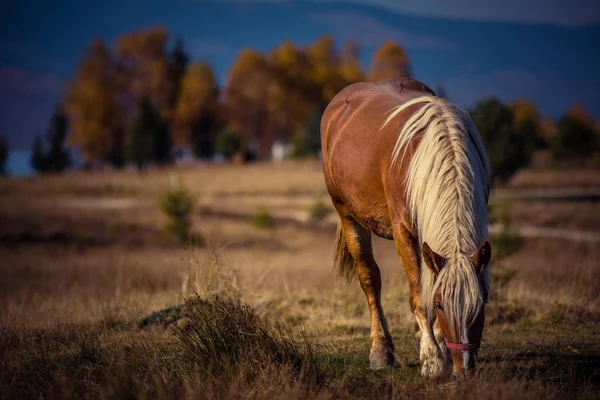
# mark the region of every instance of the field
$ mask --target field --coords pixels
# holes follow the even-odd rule
[[[62,176],[0,180],[0,398],[434,398],[596,398],[600,397],[600,242],[598,237],[600,174],[593,171],[524,171],[492,196],[493,295],[488,306],[478,376],[473,381],[457,382],[450,376],[430,381],[420,376],[414,326],[408,303],[408,288],[392,242],[375,239],[375,254],[383,275],[383,302],[397,351],[396,366],[389,371],[369,371],[369,318],[366,302],[357,282],[348,284],[337,279],[332,268],[336,215],[322,211],[330,208],[319,164],[310,162],[276,164],[202,166],[145,172],[75,172]],[[198,199],[192,222],[207,241],[203,247],[182,247],[169,242],[163,231],[165,220],[158,206],[161,197],[175,180],[190,189]],[[256,216],[272,216],[272,226]]]

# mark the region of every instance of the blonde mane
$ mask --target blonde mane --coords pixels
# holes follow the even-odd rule
[[[433,299],[435,292],[440,288],[445,311],[450,323],[456,326],[465,326],[481,308],[484,300],[483,291],[489,289],[489,277],[485,268],[482,288],[472,263],[472,256],[487,238],[487,202],[489,194],[489,165],[485,150],[475,126],[466,111],[444,99],[434,96],[426,95],[414,99],[392,110],[382,127],[412,105],[423,104],[407,121],[398,137],[392,156],[390,170],[402,155],[402,159],[410,141],[422,133],[421,140],[411,160],[407,177],[407,197],[413,225],[417,230],[420,244],[427,242],[431,249],[448,260],[436,281],[432,272],[425,265],[421,269],[421,297],[424,310],[430,321],[435,317]]]

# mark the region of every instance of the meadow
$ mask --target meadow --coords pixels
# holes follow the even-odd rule
[[[281,164],[211,165],[139,172],[73,172],[63,175],[0,180],[0,398],[183,398],[187,399],[338,398],[458,398],[462,399],[571,398],[596,398],[600,397],[600,244],[598,239],[600,174],[595,171],[523,171],[494,193],[491,201],[493,294],[489,302],[477,378],[459,382],[449,375],[433,381],[420,376],[413,317],[408,306],[408,286],[392,242],[374,239],[375,255],[383,274],[383,303],[396,348],[396,367],[385,371],[369,371],[369,315],[360,284],[337,280],[332,267],[336,223],[318,162],[286,162]],[[160,199],[175,181],[191,190],[197,199],[192,222],[205,241],[204,246],[183,246],[172,243],[164,234],[165,218],[159,207]],[[548,188],[569,196],[546,196]],[[577,233],[560,238],[547,232]]]

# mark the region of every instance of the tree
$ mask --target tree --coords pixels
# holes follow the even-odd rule
[[[311,48],[306,52],[299,49],[289,42],[285,42],[270,52],[267,59],[272,78],[267,89],[267,97],[266,106],[268,110],[266,125],[270,142],[277,140],[288,142],[293,131],[304,120],[311,98],[317,101],[321,101],[323,85],[314,74],[315,62],[310,56],[317,56],[309,53]]]
[[[393,41],[387,41],[380,46],[373,56],[371,62],[368,79],[371,81],[378,81],[394,77],[404,77],[411,76],[411,69],[408,57],[402,46]]]
[[[339,73],[342,79],[342,88],[352,83],[363,81],[365,78],[364,73],[360,65],[360,47],[359,43],[352,41],[347,41],[342,48],[339,69]]]
[[[322,112],[319,107],[314,106],[311,111],[303,127],[300,128],[296,133],[293,139],[293,148],[292,157],[299,158],[310,156],[317,156],[321,150],[320,129],[320,123],[322,115]]]
[[[343,85],[342,78],[339,66],[339,58],[335,51],[333,39],[331,36],[327,35],[320,38],[306,50],[311,67],[312,73],[312,78],[317,89],[318,93],[317,98],[310,98],[311,103],[315,103],[322,107],[326,106],[337,93]]]
[[[510,107],[513,113],[516,127],[518,133],[524,136],[533,150],[547,147],[548,145],[544,137],[543,126],[541,118],[536,106],[530,101],[525,99],[521,99],[510,104]]]
[[[558,122],[558,133],[554,138],[552,144],[552,152],[555,158],[562,160],[570,159],[571,160],[580,160],[585,159],[593,154],[599,147],[598,138],[594,130],[593,121],[581,107],[576,105],[569,110]]]
[[[492,182],[506,181],[519,169],[529,164],[531,156],[531,150],[528,139],[517,132],[512,111],[498,100],[494,98],[488,98],[477,103],[471,112],[473,120],[483,140],[491,166]]]
[[[30,164],[33,169],[38,172],[46,172],[46,161],[44,153],[42,137],[36,136],[33,143],[31,155],[30,160]]]
[[[169,120],[173,111],[173,98],[176,88],[169,75],[173,73],[167,51],[168,35],[163,27],[156,28],[141,30],[121,36],[116,40],[115,52],[117,56],[120,95],[123,100],[122,105],[125,109],[126,115],[131,116],[135,111],[135,106],[146,96],[164,120]]]
[[[216,151],[227,159],[229,160],[236,154],[240,153],[242,150],[242,139],[240,134],[236,131],[229,128],[224,130],[217,136],[216,145]]]
[[[164,124],[160,116],[153,106],[148,97],[143,97],[139,102],[137,108],[127,139],[126,145],[128,160],[134,163],[139,170],[143,169],[154,159],[156,142],[156,138],[161,135],[164,129]]]
[[[118,106],[117,101],[115,74],[115,64],[109,50],[101,40],[96,40],[92,44],[78,68],[74,79],[69,83],[65,102],[66,106],[66,113],[71,125],[71,132],[69,136],[69,143],[82,149],[84,162],[113,160],[117,162],[122,155],[122,141],[123,117]]]
[[[175,110],[178,100],[180,92],[182,81],[185,75],[189,61],[189,56],[185,51],[182,39],[178,37],[174,48],[169,57],[169,74],[173,88],[171,92],[172,96],[170,102],[170,106]]]
[[[0,175],[7,175],[8,172],[6,167],[9,156],[9,147],[8,142],[5,136],[4,135],[0,135]]]
[[[44,156],[44,169],[50,172],[60,173],[71,166],[71,158],[68,152],[64,147],[65,141],[67,136],[68,120],[61,107],[57,107],[51,119],[50,125],[46,136],[49,146],[48,154]]]
[[[269,108],[273,105],[269,103],[269,92],[273,87],[272,71],[265,59],[260,53],[250,49],[243,49],[229,71],[225,88],[225,104],[230,120],[234,128],[242,134],[244,145],[250,152],[259,156],[269,155],[272,137],[268,128]]]
[[[209,65],[205,63],[195,63],[189,67],[183,79],[180,93],[172,124],[172,131],[176,147],[180,149],[190,145],[194,154],[200,157],[211,157],[214,152],[214,140],[220,123],[219,118],[219,109],[217,99],[218,92],[215,75]]]

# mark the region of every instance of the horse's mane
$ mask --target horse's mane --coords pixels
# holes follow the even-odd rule
[[[485,150],[474,124],[466,111],[442,98],[426,95],[409,101],[393,109],[384,126],[409,107],[418,104],[424,104],[410,116],[399,135],[392,156],[390,169],[396,164],[402,152],[402,158],[410,141],[422,133],[421,140],[411,159],[407,179],[407,197],[413,225],[417,229],[420,244],[426,242],[437,253],[448,260],[436,280],[429,268],[422,266],[421,271],[421,297],[424,310],[430,321],[434,319],[433,298],[437,289],[441,288],[442,300],[449,322],[455,326],[464,326],[479,310],[484,300],[483,291],[489,290],[489,278],[486,267],[483,279],[485,287],[481,287],[471,260],[473,255],[487,238],[487,201],[489,194],[489,165]]]

